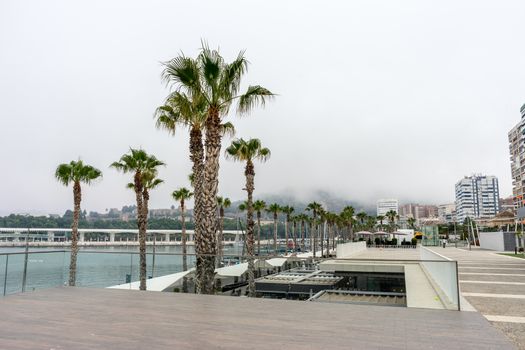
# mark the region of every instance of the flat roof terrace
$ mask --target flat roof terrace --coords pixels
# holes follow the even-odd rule
[[[303,349],[437,349],[515,349],[512,345],[478,313],[453,311],[307,302],[169,293],[62,287],[8,296],[0,300],[0,348],[5,349],[170,349],[270,349],[274,348]]]

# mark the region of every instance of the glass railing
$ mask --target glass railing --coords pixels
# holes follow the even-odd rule
[[[269,255],[254,258],[257,296],[262,297],[300,299],[305,300],[321,290],[329,289],[347,291],[391,293],[407,292],[406,304],[415,307],[436,307],[437,297],[446,309],[459,309],[459,294],[457,268],[456,262],[432,255],[417,258],[409,251],[405,259],[387,259],[391,251],[377,249],[377,256],[370,259],[345,258],[341,259],[313,257],[311,253],[299,253],[295,256]],[[0,296],[68,285],[70,252],[66,250],[30,250],[0,254]],[[139,281],[139,254],[134,246],[133,251],[103,250],[79,250],[77,262],[76,286],[101,288],[138,289]],[[150,248],[146,256],[147,266],[147,290],[156,291],[183,292],[183,279],[186,278],[188,292],[194,292],[194,274],[183,275],[183,255],[167,247],[154,252]],[[229,246],[221,257],[221,262],[215,278],[216,293],[227,295],[247,295],[247,259]],[[193,251],[186,255],[189,270],[195,268],[196,256]],[[350,302],[363,299],[347,293],[336,297]],[[419,297],[412,299],[415,294],[431,296],[422,303]],[[408,288],[418,288],[408,294]],[[420,278],[429,279],[424,284]],[[291,287],[295,282],[297,290]],[[333,284],[325,284],[333,280]]]

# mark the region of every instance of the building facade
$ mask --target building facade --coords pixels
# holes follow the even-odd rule
[[[442,222],[449,223],[456,221],[456,207],[455,203],[450,203],[448,204],[443,204],[438,206],[438,217]]]
[[[513,191],[513,198],[514,206],[518,211],[525,206],[525,126],[525,103],[520,110],[521,118],[520,122],[511,129],[508,134],[511,168]]]
[[[396,211],[394,212],[399,213],[398,203],[398,199],[379,199],[377,202],[377,216],[385,216],[386,213],[391,210]]]
[[[479,174],[466,177],[460,180],[455,186],[456,202],[456,214],[458,222],[463,222],[468,217],[473,219],[482,218],[493,218],[499,211],[499,190],[498,179],[494,176],[487,176]]]
[[[404,204],[399,207],[399,215],[403,217],[412,217],[417,220],[421,218],[436,218],[438,215],[438,207],[434,205],[425,205],[409,203],[410,204]]]

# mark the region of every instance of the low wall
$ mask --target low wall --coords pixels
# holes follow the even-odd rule
[[[457,264],[456,262],[433,251],[421,245],[420,250],[420,257],[422,261],[421,264],[430,279],[438,286],[441,291],[447,298],[450,303],[459,310],[460,306],[459,295],[459,290],[457,270]]]
[[[503,232],[480,232],[479,237],[480,247],[484,249],[488,249],[498,251],[504,251],[505,249],[504,241]]]
[[[366,241],[362,241],[358,242],[354,242],[341,244],[337,244],[336,253],[336,257],[339,258],[347,258],[352,256],[353,255],[366,250],[367,249],[366,245]]]

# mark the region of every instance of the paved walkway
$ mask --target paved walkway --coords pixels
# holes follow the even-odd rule
[[[129,291],[108,289],[68,288],[64,287],[8,296],[0,300],[0,349],[117,349],[303,349],[445,349],[449,350],[488,349],[506,350],[514,348],[507,339],[478,313],[437,310],[308,302],[170,293]]]
[[[469,251],[467,247],[463,249],[449,248],[439,248],[430,248],[438,253],[458,261],[460,287],[462,294],[474,308],[482,314],[497,328],[501,330],[521,349],[525,349],[525,259],[514,258],[500,255],[491,251],[475,249]]]

